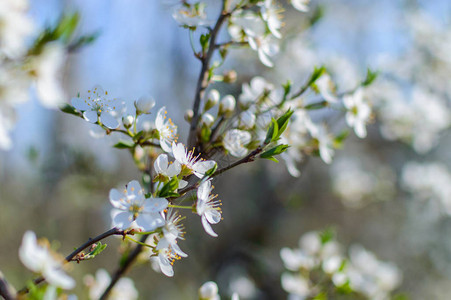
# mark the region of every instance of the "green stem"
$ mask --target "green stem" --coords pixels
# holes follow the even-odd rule
[[[125,239],[127,239],[143,246],[151,248],[155,248],[147,244],[134,239],[129,236],[125,236]]]

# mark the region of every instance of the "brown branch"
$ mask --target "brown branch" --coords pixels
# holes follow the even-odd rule
[[[224,10],[224,0],[223,2],[223,9],[220,14],[214,27],[210,33],[210,37],[209,46],[207,52],[203,54],[200,58],[202,65],[200,73],[198,78],[194,100],[193,107],[193,117],[190,126],[189,136],[187,142],[188,148],[196,147],[197,141],[197,136],[196,131],[198,123],[200,116],[200,111],[199,111],[201,99],[203,98],[205,91],[208,86],[209,82],[209,74],[210,62],[214,53],[216,49],[216,39],[220,29],[226,20],[230,17],[231,13]]]
[[[66,256],[65,261],[68,262],[72,261],[75,256],[88,247],[100,241],[109,236],[114,235],[122,235],[126,234],[124,230],[121,230],[117,228],[113,228],[99,235],[92,239],[91,238],[76,249],[70,254]],[[41,276],[37,278],[32,282],[36,285],[46,280],[43,276]],[[18,294],[25,294],[29,292],[29,289],[25,287],[18,291]]]

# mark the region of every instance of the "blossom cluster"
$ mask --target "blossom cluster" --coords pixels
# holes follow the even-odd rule
[[[30,87],[35,91],[35,95],[46,108],[56,108],[65,101],[66,97],[61,82],[63,68],[68,52],[70,42],[74,42],[78,47],[82,45],[81,39],[74,41],[70,39],[78,21],[78,14],[63,16],[56,25],[43,31],[38,30],[38,26],[30,16],[28,12],[29,0],[4,0],[0,5],[0,21],[2,25],[0,29],[0,139],[0,149],[5,150],[12,148],[12,142],[9,131],[13,130],[16,119],[16,107],[30,100]]]
[[[333,298],[348,294],[360,295],[366,299],[388,299],[392,293],[401,283],[402,275],[396,266],[391,263],[383,262],[377,259],[375,255],[359,245],[350,246],[348,257],[343,253],[342,246],[338,243],[330,232],[307,232],[299,239],[299,247],[294,249],[286,248],[281,249],[280,254],[287,271],[282,274],[281,279],[282,287],[295,299],[305,299],[316,296],[327,291],[327,297]]]
[[[282,38],[281,29],[283,25],[283,9],[282,4],[277,1],[273,0],[250,1],[246,0],[232,0],[226,2],[226,6],[222,9],[230,14],[227,28],[231,39],[230,44],[249,45],[252,50],[256,51],[261,62],[268,67],[273,67],[274,65],[270,58],[279,53],[279,44],[278,40]],[[173,8],[173,18],[181,25],[194,30],[198,27],[209,27],[214,23],[211,17],[207,15],[206,2],[198,1],[191,4],[186,1],[182,1]],[[294,8],[302,12],[308,11],[308,6],[309,0],[295,0],[291,2]]]

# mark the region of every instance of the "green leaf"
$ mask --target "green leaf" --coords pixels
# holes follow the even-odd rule
[[[206,143],[210,140],[211,132],[212,132],[210,128],[205,125],[202,125],[201,132],[201,141],[205,143]]]
[[[278,139],[283,132],[284,132],[287,127],[289,121],[294,112],[290,108],[285,112],[286,113],[277,119],[278,128],[278,132],[276,136],[276,139]]]
[[[368,68],[367,71],[366,79],[361,83],[361,86],[365,87],[373,83],[373,81],[377,78],[378,74],[378,72],[375,72]]]
[[[272,161],[273,161],[277,163],[280,161],[275,158],[276,157],[270,156],[270,157],[266,157],[264,158]]]
[[[215,173],[218,167],[218,166],[216,163],[213,168],[209,169],[205,174],[204,177],[209,177]]]
[[[275,155],[276,155],[280,154],[286,151],[289,147],[289,145],[281,144],[283,145],[279,145],[269,150],[264,152],[261,154],[260,155],[261,158],[269,159]]]
[[[334,138],[333,146],[338,149],[342,147],[343,145],[343,143],[348,136],[349,135],[349,131],[348,130],[344,130]]]
[[[70,41],[69,40],[73,34],[79,22],[80,17],[78,13],[72,13],[74,14],[67,15],[63,15],[54,31],[54,35],[56,39],[60,39],[64,42]]]
[[[286,80],[288,81],[284,84],[282,86],[284,90],[283,100],[284,99],[285,99],[288,94],[290,93],[292,85],[292,82],[290,80]]]
[[[143,136],[145,132],[142,130],[140,131],[133,136],[133,139],[136,143],[142,136],[143,138]]]
[[[179,183],[177,176],[174,176],[173,178],[162,187],[158,194],[159,197],[167,198],[173,196],[171,196],[178,187]]]
[[[107,246],[107,244],[103,244],[100,242],[98,242],[95,248],[96,249],[94,249],[87,255],[92,256],[94,257],[102,252]]]
[[[317,79],[318,79],[326,72],[326,68],[324,66],[318,67],[320,68],[315,67],[313,73],[312,73],[308,82],[308,85],[311,85],[315,83]]]
[[[322,245],[323,245],[333,240],[335,236],[335,232],[333,228],[328,228],[319,233],[321,240]]]
[[[132,141],[124,141],[122,140],[120,141],[113,146],[114,147],[120,149],[126,149],[133,148],[135,145],[136,144]]]
[[[60,109],[62,112],[78,116],[80,116],[80,112],[77,111],[73,106],[69,104],[66,104],[61,107],[60,108]]]
[[[200,37],[200,43],[202,47],[204,50],[208,48],[210,37],[211,36],[208,32],[207,34],[202,34]]]
[[[267,134],[264,143],[266,145],[277,138],[278,130],[278,121],[273,118],[272,117],[271,123],[267,132]]]
[[[328,106],[328,102],[326,101],[320,101],[322,102],[313,103],[309,104],[304,107],[307,110],[312,110],[321,109],[327,106]]]

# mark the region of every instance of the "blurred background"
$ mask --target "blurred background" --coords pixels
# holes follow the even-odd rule
[[[260,74],[277,85],[289,79],[299,84],[304,82],[314,66],[327,65],[342,92],[353,87],[366,73],[367,66],[380,71],[379,77],[366,94],[374,109],[374,121],[368,128],[369,136],[362,140],[351,134],[331,165],[326,165],[318,158],[310,158],[301,165],[301,178],[291,177],[282,162],[261,161],[236,168],[215,180],[216,192],[223,203],[223,221],[214,227],[219,236],[215,239],[205,234],[196,215],[185,220],[186,240],[179,245],[190,257],[175,263],[175,278],[168,278],[153,271],[149,263],[136,266],[127,276],[133,278],[142,299],[196,299],[198,287],[207,280],[216,280],[225,299],[236,290],[243,299],[285,299],[287,294],[280,286],[280,275],[284,268],[279,252],[282,247],[296,247],[300,236],[308,231],[333,228],[338,239],[345,249],[354,244],[361,244],[382,260],[393,262],[403,274],[401,285],[396,289],[412,299],[448,299],[451,291],[451,161],[449,128],[451,124],[451,3],[445,0],[423,1],[313,0],[308,14],[299,14],[287,5],[282,52],[274,59],[276,68],[270,69],[262,65],[253,51],[244,49],[233,52],[223,70],[237,70],[237,82],[231,85],[219,84],[214,86],[223,94],[240,95],[241,84]],[[59,243],[58,252],[67,253],[86,240],[106,230],[110,226],[108,194],[110,189],[140,177],[128,152],[110,147],[117,141],[114,135],[98,139],[90,136],[91,124],[55,110],[47,110],[34,99],[17,107],[18,117],[12,136],[14,147],[10,150],[0,152],[0,228],[3,236],[0,251],[0,267],[14,286],[20,288],[32,274],[22,268],[17,253],[23,233],[28,229]],[[74,1],[53,1],[33,0],[29,12],[41,26],[56,21],[61,13],[79,11],[81,18],[79,34],[98,32],[97,41],[68,56],[63,78],[68,100],[98,83],[111,94],[124,99],[131,111],[134,101],[144,94],[152,95],[159,107],[165,105],[179,128],[181,142],[186,140],[188,125],[183,119],[184,111],[191,107],[200,64],[192,55],[188,32],[173,21],[169,6],[159,1]],[[113,273],[118,264],[120,239],[112,237],[107,240],[108,248],[96,260],[74,265],[71,273],[78,282],[76,293],[83,300],[86,296],[82,275],[93,274],[100,266]],[[319,16],[311,27],[308,22]]]

